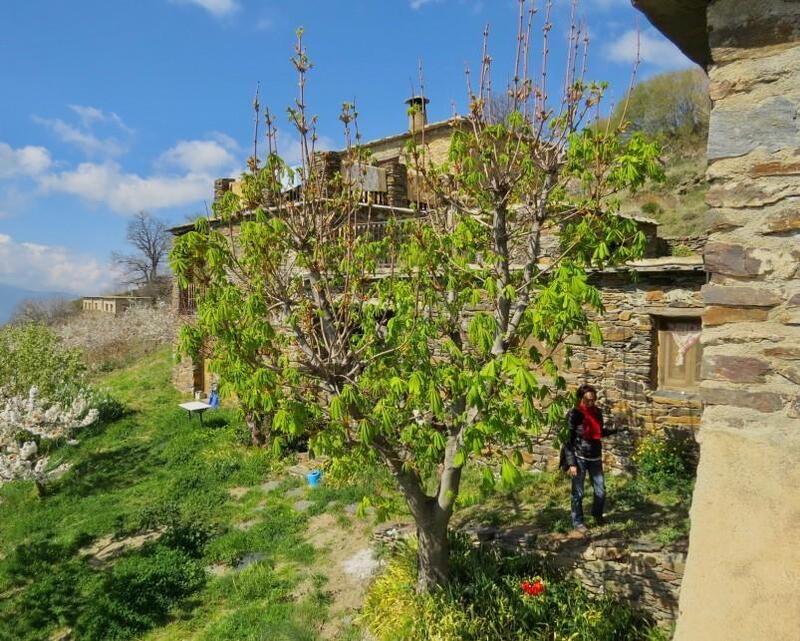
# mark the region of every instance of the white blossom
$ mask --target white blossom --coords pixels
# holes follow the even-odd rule
[[[165,303],[160,302],[154,305],[135,305],[118,315],[96,312],[87,312],[71,317],[56,329],[65,346],[81,349],[90,367],[97,368],[108,362],[113,362],[124,354],[129,354],[134,358],[173,343],[176,337],[179,324],[176,316]]]
[[[40,398],[39,390],[32,386],[27,396],[10,395],[5,388],[0,388],[0,483],[18,479],[33,480],[40,484],[65,472],[68,468],[64,465],[48,470],[49,456],[41,452],[37,441],[50,441],[63,439],[70,443],[76,443],[71,437],[76,429],[90,425],[98,419],[98,411],[90,407],[91,403],[86,393],[80,393],[68,404],[48,402]]]

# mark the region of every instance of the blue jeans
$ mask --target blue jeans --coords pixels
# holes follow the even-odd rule
[[[592,516],[596,519],[602,518],[605,499],[605,491],[602,461],[586,461],[576,457],[577,475],[572,478],[571,501],[571,514],[573,525],[577,526],[584,522],[583,506],[584,486],[587,471],[591,478],[594,493],[592,509]]]

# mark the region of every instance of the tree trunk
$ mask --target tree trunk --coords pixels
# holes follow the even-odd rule
[[[259,447],[265,446],[267,443],[267,437],[263,425],[263,421],[259,420],[258,417],[251,413],[247,413],[245,417],[246,424],[247,424],[250,431],[252,445]]]
[[[427,593],[438,587],[446,585],[449,580],[449,554],[448,531],[449,514],[445,514],[434,504],[432,509],[434,513],[430,518],[417,522],[418,549],[418,572],[417,593]]]

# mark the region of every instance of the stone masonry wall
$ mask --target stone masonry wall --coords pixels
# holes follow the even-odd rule
[[[702,393],[705,407],[700,430],[701,454],[692,507],[689,550],[676,641],[788,641],[800,635],[800,548],[795,541],[800,521],[800,162],[800,3],[787,0],[717,0],[710,3],[707,12],[712,61],[709,71],[712,107],[708,148],[708,201],[715,224],[704,251],[712,281],[704,288],[705,308],[703,334],[704,351]]]
[[[628,540],[616,538],[595,539],[559,534],[538,534],[525,527],[502,529],[489,526],[475,526],[463,530],[474,545],[491,545],[516,554],[537,554],[550,566],[564,571],[577,578],[588,591],[596,595],[612,594],[629,601],[631,606],[648,613],[661,627],[668,628],[674,624],[678,613],[678,599],[686,560],[686,544],[681,542],[671,545],[663,545],[642,540]],[[376,541],[393,549],[399,541],[413,536],[415,529],[411,523],[388,523],[375,528],[373,536]]]
[[[564,371],[564,376],[573,387],[587,382],[598,389],[599,403],[608,424],[625,431],[604,441],[605,466],[616,471],[631,471],[631,455],[639,439],[647,433],[680,430],[693,433],[700,424],[701,405],[699,393],[659,390],[654,380],[655,322],[656,317],[699,316],[702,310],[700,289],[706,278],[704,272],[672,272],[640,274],[636,283],[626,274],[607,274],[597,277],[606,312],[595,319],[600,326],[604,337],[604,344],[596,347],[573,344],[572,368]],[[551,434],[541,438],[529,462],[537,466],[551,464],[558,458]]]
[[[687,236],[663,237],[659,239],[662,244],[660,255],[675,255],[677,248],[687,248],[698,255],[702,254],[708,239],[708,235]]]

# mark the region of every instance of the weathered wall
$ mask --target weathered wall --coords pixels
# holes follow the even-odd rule
[[[660,255],[676,255],[676,252],[680,252],[687,249],[696,254],[700,255],[703,253],[708,237],[704,233],[704,235],[663,237],[660,238]]]
[[[677,430],[693,433],[700,424],[701,405],[699,392],[659,390],[655,380],[654,363],[655,341],[653,320],[657,317],[699,317],[702,311],[701,287],[707,276],[701,271],[673,271],[641,273],[635,282],[628,273],[611,273],[595,276],[594,280],[601,290],[605,313],[595,318],[605,338],[602,346],[587,346],[577,343],[572,345],[571,369],[562,372],[573,387],[585,382],[594,385],[598,390],[599,401],[608,423],[625,431],[604,441],[604,462],[607,468],[616,471],[632,471],[631,457],[639,439],[646,434]],[[540,467],[547,463],[554,464],[558,456],[551,435],[546,435],[534,448],[534,457],[525,456],[527,462]]]
[[[709,71],[713,103],[708,147],[710,188],[707,197],[715,224],[704,255],[713,280],[704,290],[706,308],[703,333],[704,353],[702,395],[706,405],[700,429],[701,456],[691,513],[692,524],[686,572],[680,599],[681,614],[675,636],[676,641],[786,641],[800,639],[800,548],[795,540],[800,527],[800,285],[798,270],[800,251],[800,3],[786,0],[717,0],[708,6],[708,22],[713,63]]]
[[[537,554],[551,567],[558,568],[577,578],[589,592],[599,595],[609,593],[628,600],[632,607],[647,612],[661,627],[668,628],[673,625],[678,614],[678,598],[684,570],[686,554],[685,542],[664,545],[645,540],[635,540],[616,538],[593,539],[554,533],[540,534],[527,527],[504,529],[481,525],[459,530],[469,538],[474,545],[492,545],[517,554]],[[398,542],[414,535],[415,527],[409,523],[390,523],[378,526],[373,533],[374,540],[393,549]]]

